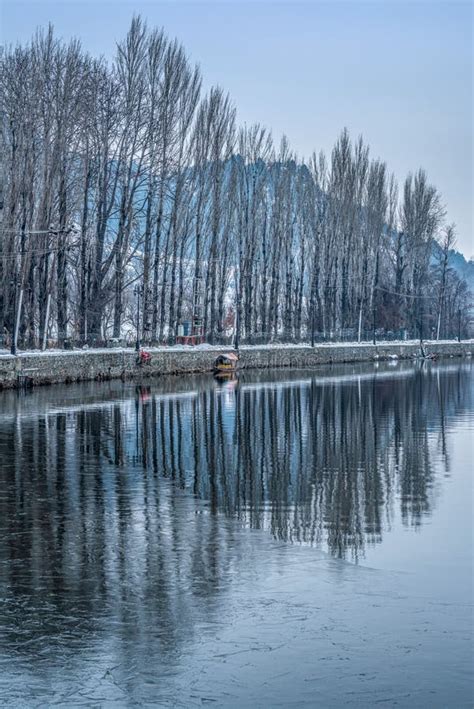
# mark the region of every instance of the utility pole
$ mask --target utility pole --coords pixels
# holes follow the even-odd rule
[[[11,354],[15,356],[17,355],[17,348],[19,328],[20,324],[23,295],[22,280],[23,282],[23,270],[25,247],[25,230],[22,228],[21,237],[21,254],[20,277],[20,286],[19,297],[18,294],[18,266],[16,256],[15,257],[13,266],[14,270],[13,280],[12,280],[11,284],[13,288],[13,329],[11,347]]]
[[[461,310],[459,307],[458,312],[458,341],[460,344],[461,340]]]
[[[315,344],[315,295],[314,290],[315,292],[314,284],[313,286],[311,298],[311,315],[310,313],[311,321],[311,347],[314,348]]]
[[[13,280],[12,279],[11,284],[13,291],[13,327],[11,343],[11,347],[10,351],[12,355],[16,356],[17,352],[17,294],[17,282],[16,263],[14,267],[15,268]]]
[[[43,352],[46,348],[47,338],[47,333],[49,318],[51,298],[51,294],[49,293],[48,292],[47,299],[45,317],[43,333],[42,346],[41,348]]]
[[[16,318],[14,332],[14,345],[15,355],[17,353],[17,349],[18,335],[20,323],[23,295],[23,290],[24,289],[20,288]]]
[[[373,293],[372,301],[373,311],[373,345],[376,346],[376,296],[378,284],[379,260],[379,255],[377,251],[376,262],[375,275]]]
[[[235,318],[235,330],[234,345],[234,349],[237,350],[239,349],[239,342],[240,328],[239,307],[236,307]]]
[[[376,343],[376,313],[375,298],[374,296],[373,303],[373,344],[375,347]]]
[[[17,288],[16,279],[16,274],[11,282],[11,286],[13,290],[13,319],[14,317],[11,345],[10,351],[12,355],[17,355],[16,348],[15,340],[16,320],[16,292]]]
[[[134,292],[137,297],[137,318],[136,337],[136,341],[135,348],[136,352],[140,352],[140,302],[141,286],[137,284],[134,289]]]
[[[195,339],[195,343],[198,343],[202,340],[203,334],[202,330],[203,326],[203,284],[201,263],[199,259],[197,265],[194,283],[193,313],[192,320],[192,334]]]

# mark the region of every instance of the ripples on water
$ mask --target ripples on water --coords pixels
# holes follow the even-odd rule
[[[377,559],[376,548],[384,549],[384,538],[395,541],[398,557],[387,542],[382,566],[404,566],[426,522],[430,525],[452,476],[461,475],[453,466],[453,438],[473,429],[473,380],[471,364],[322,368],[318,371],[242,373],[238,380],[218,384],[208,377],[157,380],[141,386],[117,382],[0,393],[0,698],[13,705],[54,700],[59,702],[154,701],[200,705],[206,697],[189,686],[184,700],[172,677],[184,677],[183,648],[223,628],[235,593],[245,606],[262,569],[276,562],[291,570],[305,584],[308,559],[287,542],[315,547],[331,557],[361,563]],[[195,647],[186,660],[198,675]],[[225,704],[223,688],[218,701]],[[320,558],[314,550],[311,563]]]

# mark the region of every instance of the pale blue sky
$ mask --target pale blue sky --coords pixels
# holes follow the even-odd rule
[[[201,65],[206,87],[216,82],[229,91],[236,103],[240,122],[260,122],[271,128],[277,141],[285,131],[298,154],[307,155],[314,149],[329,152],[340,130],[346,125],[354,136],[362,133],[372,147],[372,154],[385,159],[400,181],[408,171],[423,166],[442,193],[450,219],[458,225],[458,247],[468,257],[474,254],[472,231],[472,164],[473,160],[472,113],[473,5],[469,2],[425,0],[421,2],[395,0],[308,2],[222,0],[218,2],[99,0],[94,1],[0,0],[2,41],[7,43],[27,40],[38,26],[52,22],[62,37],[78,36],[90,52],[112,57],[115,42],[124,35],[134,12],[142,14],[150,25],[163,26],[170,35],[182,40],[193,60]]]

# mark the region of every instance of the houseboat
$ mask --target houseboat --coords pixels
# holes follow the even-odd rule
[[[232,374],[236,372],[238,364],[239,358],[238,354],[232,353],[224,353],[226,354],[221,354],[215,359],[214,366],[214,373],[222,375],[223,374]]]

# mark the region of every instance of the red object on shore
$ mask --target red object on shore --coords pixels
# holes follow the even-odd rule
[[[151,360],[151,355],[148,351],[141,350],[139,354],[139,360],[140,364],[146,364],[150,362]]]
[[[189,345],[193,345],[193,346],[204,343],[204,339],[202,335],[189,335],[187,336],[181,335],[176,337],[176,344]]]

